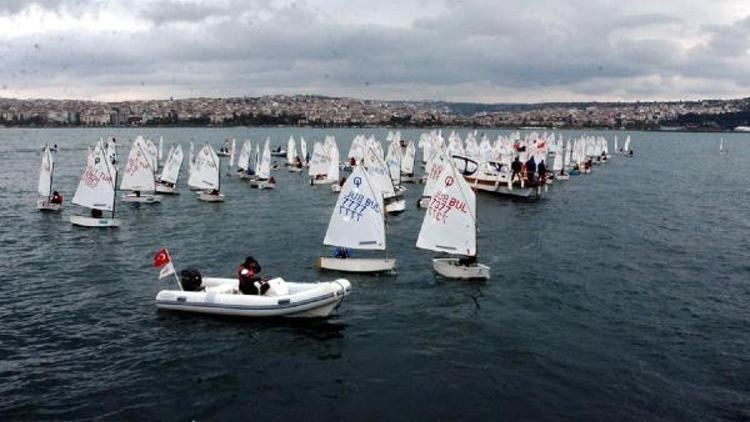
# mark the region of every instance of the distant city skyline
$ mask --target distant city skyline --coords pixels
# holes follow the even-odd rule
[[[750,2],[735,0],[710,1],[636,0],[630,2],[569,0],[479,2],[404,0],[397,3],[335,0],[309,1],[243,0],[108,0],[4,0],[0,5],[0,97],[70,99],[109,101],[306,94],[381,100],[416,100],[487,103],[528,103],[610,101],[666,101],[740,98],[750,96]]]

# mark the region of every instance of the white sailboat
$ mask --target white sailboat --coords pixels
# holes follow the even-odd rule
[[[45,145],[42,155],[38,185],[38,193],[43,197],[37,201],[37,209],[41,211],[60,211],[64,206],[61,196],[59,203],[52,202],[52,194],[53,192],[52,187],[54,171],[54,161],[51,149],[49,145]]]
[[[239,153],[237,159],[237,174],[243,179],[251,177],[248,172],[250,164],[250,160],[252,153],[252,145],[250,140],[245,140]]]
[[[430,155],[427,159],[425,167],[425,176],[426,180],[424,186],[422,196],[417,204],[418,208],[426,208],[430,205],[431,198],[436,189],[437,184],[440,175],[443,171],[444,167],[447,166],[446,154],[442,146],[438,145],[430,145],[425,147],[429,149]]]
[[[235,160],[236,156],[236,142],[235,138],[233,138],[231,144],[229,156],[230,157],[229,164],[227,172],[227,176],[231,176],[232,174],[231,170],[234,165]]]
[[[260,162],[256,170],[256,174],[249,181],[250,186],[254,188],[267,189],[274,189],[276,185],[274,180],[270,177],[271,165],[271,154],[269,142],[271,141],[267,138],[265,142],[263,152],[260,158]]]
[[[728,148],[725,149],[724,145],[724,141],[723,137],[720,138],[720,142],[719,151],[720,155],[726,155],[728,152]]]
[[[104,146],[98,143],[87,159],[87,164],[76,191],[72,200],[73,203],[92,210],[91,217],[74,215],[70,216],[70,220],[73,225],[88,227],[120,227],[120,220],[115,218],[115,189],[117,178],[117,171],[107,158]],[[112,211],[111,218],[102,217],[102,211]]]
[[[630,154],[631,150],[630,149],[630,145],[631,139],[629,135],[626,138],[622,151],[623,154]]]
[[[139,136],[132,146],[125,166],[125,170],[120,187],[121,190],[131,191],[131,193],[122,196],[123,202],[142,203],[156,203],[160,202],[160,197],[152,194],[156,190],[153,167],[141,138]]]
[[[410,141],[403,153],[401,161],[401,176],[400,181],[406,183],[414,183],[415,181],[414,170],[416,154],[416,149],[413,141]]]
[[[376,190],[379,189],[382,195],[386,212],[394,214],[405,211],[405,200],[402,195],[398,194],[391,179],[388,168],[375,147],[369,146],[365,152],[365,156],[363,164]]]
[[[336,182],[338,180],[329,179],[328,174],[331,168],[330,163],[330,157],[328,152],[324,145],[319,142],[314,142],[312,158],[309,164],[308,174],[310,177],[310,185],[329,184]]]
[[[444,167],[439,177],[436,189],[432,196],[422,224],[416,246],[421,249],[457,255],[462,255],[469,258],[456,258],[450,257],[433,259],[433,268],[439,274],[445,277],[463,279],[490,279],[490,267],[477,263],[476,220],[476,196],[468,184],[452,164],[448,162]]]
[[[177,194],[179,193],[176,187],[179,174],[183,160],[184,159],[181,144],[171,148],[165,163],[160,177],[159,182],[156,186],[156,192],[166,194]]]
[[[340,248],[359,250],[386,250],[384,211],[382,195],[377,187],[373,184],[365,170],[361,166],[357,166],[344,184],[333,211],[326,233],[323,244]],[[390,258],[350,258],[347,253],[331,257],[319,257],[318,266],[323,269],[347,272],[366,273],[389,271],[394,269],[397,260]]]
[[[303,164],[303,166],[308,166],[309,158],[308,160],[307,144],[304,138],[305,137],[300,137],[300,144],[301,160]]]
[[[193,171],[188,180],[188,185],[193,188],[200,190],[199,199],[208,202],[224,202],[224,196],[220,191],[220,158],[209,144],[205,144],[196,157]]]

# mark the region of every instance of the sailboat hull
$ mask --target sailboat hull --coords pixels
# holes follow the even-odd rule
[[[120,227],[121,223],[119,219],[113,218],[95,218],[82,216],[70,215],[70,221],[73,225],[83,227]]]
[[[326,270],[355,273],[373,273],[390,271],[395,269],[396,259],[380,258],[346,258],[324,257],[318,257],[318,268]]]
[[[275,182],[265,181],[263,182],[262,182],[256,187],[259,189],[274,189],[276,188],[276,184]]]
[[[418,208],[428,208],[429,204],[431,201],[431,197],[423,197],[418,200],[417,205]]]
[[[416,179],[414,175],[413,174],[409,175],[406,175],[402,174],[400,179],[401,183],[415,183]]]
[[[202,201],[209,202],[224,202],[226,197],[222,194],[215,195],[208,192],[200,192],[198,199]]]
[[[156,193],[166,194],[173,195],[179,194],[179,191],[175,188],[177,187],[170,187],[165,185],[157,184],[155,189]]]
[[[481,264],[477,264],[473,266],[465,266],[459,265],[459,258],[435,258],[433,261],[433,267],[435,271],[443,277],[455,279],[490,279],[490,269],[488,266]]]
[[[385,198],[385,207],[386,213],[391,214],[397,214],[403,212],[406,208],[406,203],[405,199],[401,196],[396,196],[394,197]]]
[[[338,182],[336,180],[322,179],[311,179],[311,185],[321,185],[334,183]]]
[[[159,203],[161,200],[159,196],[153,195],[145,195],[137,196],[133,194],[122,195],[122,202],[133,203],[146,204],[150,204]]]
[[[331,187],[332,192],[337,193],[341,191],[341,185],[337,184],[332,184]]]
[[[40,199],[37,203],[37,208],[39,211],[52,212],[56,212],[60,211],[64,208],[64,204],[55,204],[51,203],[46,199]]]
[[[291,166],[286,169],[290,172],[298,173],[303,171],[303,167],[302,167]]]

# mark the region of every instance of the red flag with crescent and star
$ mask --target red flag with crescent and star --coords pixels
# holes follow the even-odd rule
[[[175,273],[175,270],[168,252],[166,249],[161,249],[154,257],[153,266],[157,268],[161,268],[159,276],[159,279],[161,279]]]

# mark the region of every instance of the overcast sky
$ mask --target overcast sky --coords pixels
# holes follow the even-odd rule
[[[750,96],[750,0],[544,0],[442,1],[302,0],[298,1],[236,0],[0,0],[0,97],[75,98],[109,100],[204,96],[229,96],[275,94],[316,94],[383,99],[424,99],[489,102],[687,99]]]

